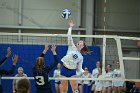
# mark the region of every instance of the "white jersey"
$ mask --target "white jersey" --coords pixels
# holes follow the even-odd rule
[[[103,81],[101,80],[96,80],[95,83],[96,88],[94,89],[97,91],[102,91],[103,83]],[[98,75],[100,76],[98,78],[102,77],[102,75]]]
[[[84,75],[83,73],[82,78],[91,78],[92,77],[90,73],[86,74],[88,75]],[[83,84],[90,84],[92,82],[89,80],[83,80]]]
[[[60,77],[60,71],[61,70],[57,69],[55,70],[54,71],[54,78],[58,78]],[[61,80],[57,79],[58,80],[55,79],[55,82],[59,82]]]
[[[116,78],[120,78],[121,77],[121,73],[120,69],[114,69],[113,73],[113,77]]]
[[[23,73],[24,74],[20,77],[27,77],[27,75]],[[15,77],[19,77],[18,73],[17,75],[16,73]]]
[[[77,78],[81,78],[83,73],[79,71],[76,71],[76,76]],[[78,84],[82,84],[82,80],[78,80]]]
[[[112,86],[112,80],[107,80],[103,81],[103,87],[107,87]],[[112,71],[107,73],[106,73],[104,77],[107,78],[113,78],[113,72]]]
[[[15,79],[14,81],[13,79],[13,86],[16,87],[17,82],[18,84],[19,79]],[[23,73],[23,74],[24,75],[20,76],[17,74],[16,73],[15,77],[27,77],[27,75]]]
[[[120,69],[114,69],[113,73],[113,77],[116,78],[121,78],[121,73]],[[124,82],[125,81],[113,81],[113,86],[117,86],[115,87],[119,86],[123,86]]]
[[[97,78],[98,74],[99,74],[98,69],[99,68],[95,68],[94,70],[93,68],[92,75],[94,78]]]
[[[64,56],[61,60],[65,66],[69,69],[76,69],[77,64],[79,67],[80,71],[84,72],[84,70],[82,68],[83,60],[83,56],[82,55],[77,49],[73,42],[73,40],[71,34],[72,28],[70,27],[67,34],[68,36],[68,50],[66,54],[66,56]]]
[[[99,68],[95,68],[94,70],[93,68],[92,75],[94,78],[97,78],[98,74],[99,74],[98,69]],[[93,83],[95,80],[92,80]],[[94,83],[93,86],[95,85]]]

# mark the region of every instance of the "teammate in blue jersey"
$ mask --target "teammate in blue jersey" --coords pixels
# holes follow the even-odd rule
[[[36,63],[32,70],[33,71],[34,79],[35,77],[36,87],[36,93],[52,93],[51,88],[51,84],[50,86],[48,75],[49,73],[58,63],[56,51],[55,52],[56,46],[54,45],[52,45],[51,51],[52,51],[54,58],[54,63],[49,66],[45,66],[44,63],[44,57],[43,59],[44,54],[48,51],[49,48],[47,42],[45,45],[45,48],[42,54],[36,59]]]

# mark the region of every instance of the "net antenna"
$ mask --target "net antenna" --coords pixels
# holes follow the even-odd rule
[[[105,31],[106,33],[106,6],[107,2],[108,1],[104,0],[103,7],[103,34],[104,32],[103,41],[103,48],[102,61],[102,73],[104,76],[106,72],[105,67],[106,65],[105,63],[106,59],[105,61],[106,57],[105,59],[106,53],[106,38],[105,33],[106,35]]]

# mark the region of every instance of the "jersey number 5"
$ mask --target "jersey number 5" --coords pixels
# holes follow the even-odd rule
[[[44,79],[44,77],[42,76],[36,76],[35,78],[37,79],[36,83],[39,85],[44,85],[45,84]]]

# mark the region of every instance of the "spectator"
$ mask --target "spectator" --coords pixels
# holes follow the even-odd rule
[[[112,93],[112,80],[104,80],[103,83],[103,92],[101,93]],[[112,65],[110,64],[108,64],[106,69],[106,73],[104,77],[107,78],[113,78],[113,76]]]
[[[91,81],[89,80],[83,80],[83,93],[90,93],[91,87]],[[84,70],[84,75],[83,73],[82,78],[91,78],[91,74],[89,72],[87,67],[85,67]]]
[[[97,61],[96,64],[96,68],[94,70],[93,68],[92,75],[95,79],[96,77],[97,79],[98,73],[99,75],[98,70],[101,66],[101,65],[100,61]],[[94,93],[95,89],[95,83],[94,85],[95,82],[93,80],[93,84],[91,90],[92,92],[90,93]]]
[[[123,91],[123,89],[124,81],[113,81],[113,85],[114,93],[122,93]],[[116,67],[113,72],[113,78],[117,78],[115,79],[120,78],[121,78],[121,74],[120,65],[118,61],[116,64]]]
[[[102,93],[103,81],[101,80],[97,80],[95,81],[95,85],[96,89],[95,87],[95,93]],[[101,78],[102,76],[102,69],[100,68],[98,68],[98,73],[97,78]]]
[[[24,71],[22,67],[19,67],[18,70],[18,74],[15,75],[15,77],[27,77],[26,73],[25,75],[24,72]],[[13,80],[13,93],[16,93],[17,89],[16,87],[18,80]]]
[[[55,85],[56,93],[61,93],[60,88],[61,81],[57,78],[60,78],[60,73],[61,65],[62,64],[58,63],[57,68],[54,72],[54,78],[56,78],[55,81]]]

